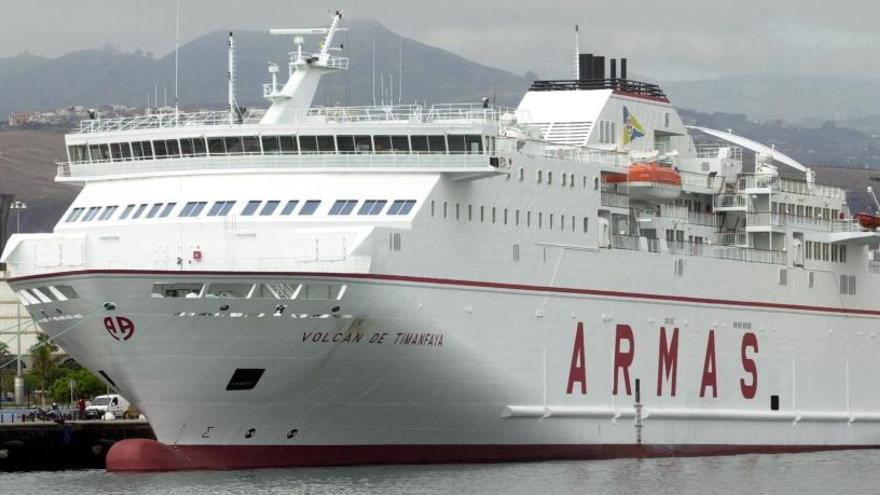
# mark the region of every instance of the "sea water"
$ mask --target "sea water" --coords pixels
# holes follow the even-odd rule
[[[273,469],[268,470],[160,473],[109,473],[100,470],[78,471],[0,473],[0,494],[89,494],[168,494],[172,495],[277,494],[532,494],[546,495],[561,493],[630,494],[826,494],[880,494],[880,451],[844,451],[807,454],[756,455],[692,458],[634,459],[529,463],[381,466],[359,467]]]

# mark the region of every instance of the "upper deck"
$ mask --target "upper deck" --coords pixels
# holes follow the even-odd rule
[[[385,126],[426,126],[440,128],[451,128],[467,126],[497,125],[501,115],[513,111],[507,108],[474,104],[442,104],[429,106],[417,105],[362,106],[346,107],[318,107],[291,111],[295,127],[354,126],[380,127]],[[266,109],[248,110],[240,116],[227,111],[179,112],[157,113],[134,117],[103,119],[99,118],[81,121],[79,129],[68,135],[68,141],[88,140],[99,135],[131,131],[142,131],[169,130],[187,134],[195,128],[208,129],[224,126],[240,126],[257,127],[266,113]]]

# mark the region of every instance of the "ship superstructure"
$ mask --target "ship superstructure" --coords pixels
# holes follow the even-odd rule
[[[875,293],[880,283],[874,252],[880,236],[852,219],[843,189],[817,184],[813,172],[776,150],[726,132],[686,127],[659,86],[629,80],[613,61],[606,79],[604,57],[581,56],[578,80],[535,82],[515,110],[480,104],[310,107],[323,73],[348,69],[348,60],[331,53],[341,14],[336,13],[329,28],[274,30],[281,35],[324,34],[320,52],[305,56],[296,37],[285,86],[278,86],[278,65],[270,65],[269,110],[243,112],[233,104],[224,112],[155,114],[132,119],[92,119],[67,136],[68,160],[58,165],[58,179],[85,185],[52,234],[13,235],[4,254],[19,299],[55,341],[123,394],[148,416],[159,441],[123,441],[111,450],[107,467],[123,470],[216,468],[368,463],[481,461],[812,450],[880,445],[880,406],[874,377],[879,372]],[[690,132],[708,134],[722,143],[696,145]],[[743,147],[756,155],[754,171],[743,167]]]

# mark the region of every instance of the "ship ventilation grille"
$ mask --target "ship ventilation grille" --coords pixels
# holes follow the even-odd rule
[[[562,145],[577,146],[585,146],[592,126],[592,122],[552,122],[550,123],[529,123],[528,127],[538,133],[546,141]]]

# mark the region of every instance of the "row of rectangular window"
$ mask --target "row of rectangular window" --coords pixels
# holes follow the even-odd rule
[[[126,205],[118,220],[137,219],[146,213],[145,218],[164,218],[169,216],[178,203],[155,203],[150,207],[150,203]],[[106,207],[96,206],[87,208],[83,207],[74,208],[64,222],[88,221],[97,220],[101,221],[110,219],[118,209],[118,204]],[[241,211],[241,216],[272,216],[282,202],[277,200],[261,201],[263,200],[250,200]],[[415,200],[394,200],[386,213],[388,215],[406,215],[411,212],[416,202]],[[337,200],[329,211],[329,215],[349,215],[358,204],[359,200]],[[365,200],[357,215],[379,215],[385,207],[387,200]],[[207,201],[193,201],[185,203],[178,217],[198,217],[207,205]],[[231,201],[216,201],[209,210],[207,216],[228,216],[236,202]],[[300,210],[298,215],[314,215],[322,200],[306,200]],[[288,200],[281,212],[282,217],[292,215],[300,200]]]
[[[811,241],[807,240],[805,243],[805,258],[808,260],[812,259],[818,261],[826,261],[846,263],[847,257],[846,245],[842,244],[835,244],[816,241]]]
[[[71,162],[77,163],[196,157],[219,155],[304,154],[330,153],[335,154],[404,153],[481,154],[484,150],[482,135],[314,135],[308,136],[279,135],[267,136],[199,137],[161,140],[69,146],[69,157]]]
[[[831,221],[838,220],[840,215],[839,210],[831,208],[825,208],[817,206],[812,206],[800,204],[782,203],[772,202],[771,207],[771,212],[776,214],[785,215],[803,218],[811,220],[818,220]]]
[[[490,206],[487,215],[487,207],[479,206],[479,222],[503,223],[505,225],[512,223],[516,226],[521,225],[521,210],[517,209],[513,210],[512,220],[510,217],[508,208],[501,209],[502,216],[497,214],[499,209]],[[442,204],[442,218],[446,219],[454,216],[454,220],[461,220],[462,214],[460,203],[455,203],[454,212],[450,212],[449,203],[445,201]],[[527,227],[532,227],[532,211],[526,209],[522,223]],[[556,223],[560,230],[566,230],[566,215],[562,214],[556,217],[560,220]],[[573,232],[578,229],[578,216],[570,215],[570,228]],[[474,209],[472,204],[467,204],[467,221],[474,221]],[[543,228],[545,216],[543,212],[537,212],[537,228]],[[582,231],[587,234],[589,227],[589,217],[582,217]],[[547,217],[549,230],[554,228],[554,214],[550,213]],[[432,217],[436,216],[435,202],[432,200],[430,208]]]

